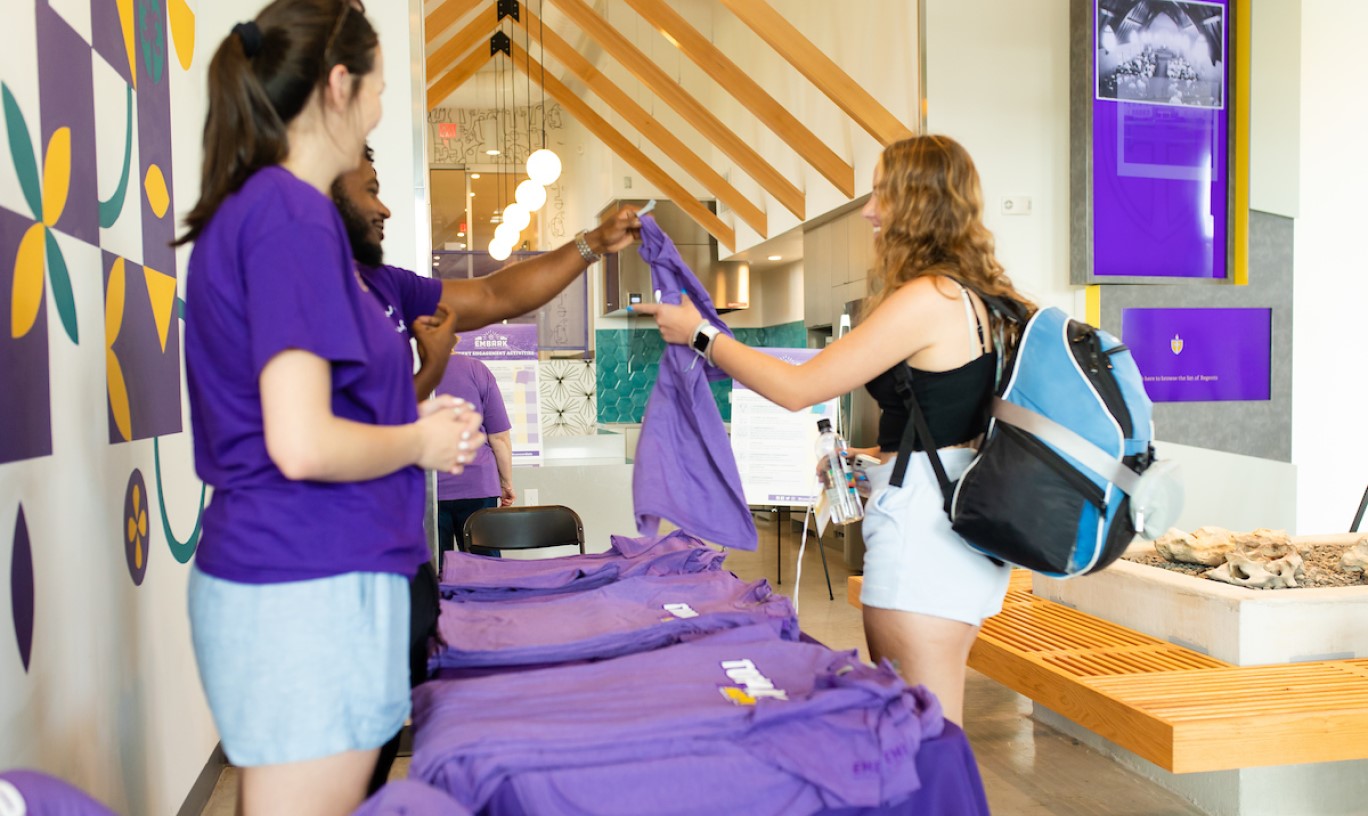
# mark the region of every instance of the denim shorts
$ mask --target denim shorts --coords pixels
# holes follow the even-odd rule
[[[868,469],[871,491],[862,528],[866,548],[861,603],[870,607],[913,612],[977,625],[1001,610],[1011,570],[972,549],[951,527],[940,488],[925,452],[912,453],[901,488],[888,485],[896,459]],[[938,451],[950,480],[958,479],[976,453],[970,448],[949,448]]]
[[[194,567],[189,579],[189,606],[193,644],[203,687],[228,760],[241,767],[281,764],[380,747],[400,730],[410,713],[408,651],[410,607],[408,579],[396,574],[355,572],[316,580],[255,585],[212,578]]]

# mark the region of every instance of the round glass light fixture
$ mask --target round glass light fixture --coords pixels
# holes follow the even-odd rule
[[[530,178],[519,183],[515,191],[516,203],[523,206],[530,212],[536,212],[546,203],[547,197],[545,188]]]
[[[512,225],[516,232],[519,233],[530,225],[531,216],[527,208],[519,203],[512,203],[505,207],[502,214],[503,223]]]
[[[496,239],[491,241],[488,250],[491,257],[495,260],[500,262],[505,260],[511,255],[512,249],[512,244],[501,242]]]
[[[558,156],[550,150],[543,147],[530,155],[527,161],[527,169],[529,178],[544,187],[556,182],[562,171],[562,163]]]
[[[509,221],[504,221],[495,228],[493,235],[493,242],[510,245],[510,247],[515,244],[519,235],[519,231]]]

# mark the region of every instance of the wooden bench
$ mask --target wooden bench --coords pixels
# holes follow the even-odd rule
[[[1170,772],[1183,773],[1368,758],[1368,659],[1238,667],[1038,597],[1030,593],[1030,573],[1016,570],[1001,613],[985,621],[969,657],[968,666]],[[850,577],[847,597],[858,608],[861,577]]]

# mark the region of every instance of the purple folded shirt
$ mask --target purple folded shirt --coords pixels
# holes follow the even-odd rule
[[[0,772],[0,813],[26,814],[30,816],[116,816],[115,812],[69,783],[45,773],[29,770],[10,770]]]
[[[612,535],[610,550],[601,553],[532,560],[497,559],[457,552],[447,552],[441,577],[442,597],[490,600],[534,597],[590,590],[623,578],[639,575],[671,575],[719,570],[726,555],[681,531],[674,531],[664,536],[647,536],[636,538]]]
[[[469,816],[469,811],[445,792],[418,781],[405,779],[390,781],[364,802],[359,809],[353,812],[352,816]]]
[[[646,407],[633,468],[633,500],[639,533],[655,534],[663,518],[683,530],[718,545],[752,551],[759,545],[756,529],[743,493],[740,476],[723,421],[707,383],[728,377],[725,372],[704,362],[690,347],[670,344],[664,351],[657,380]],[[651,266],[653,285],[665,303],[678,304],[684,291],[705,318],[729,337],[733,333],[720,319],[705,288],[683,262],[674,245],[650,216],[642,217],[640,256]]]
[[[575,812],[558,804],[593,796],[610,800],[616,813],[656,813],[661,790],[679,786],[679,768],[699,757],[724,760],[705,763],[712,776],[694,779],[716,802],[750,802],[747,814],[787,814],[796,802],[809,812],[820,807],[873,807],[907,797],[920,786],[914,759],[921,740],[935,737],[944,726],[939,706],[924,690],[908,688],[888,664],[868,667],[852,652],[836,652],[818,644],[781,640],[766,626],[746,626],[661,649],[605,661],[464,680],[434,680],[414,689],[415,749],[410,774],[446,791],[472,811],[480,811],[504,782],[515,786],[531,812]],[[631,768],[616,784],[605,788],[607,775],[586,769]]]
[[[774,594],[765,579],[748,584],[726,571],[686,575],[632,577],[581,593],[513,601],[442,600],[438,628],[443,645],[434,658],[435,667],[446,669],[532,665],[615,657],[654,649],[705,634],[755,624],[770,626],[778,637],[797,641],[799,634],[797,618],[789,598]]]

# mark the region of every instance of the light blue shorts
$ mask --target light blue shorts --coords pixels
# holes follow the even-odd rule
[[[408,673],[409,581],[400,575],[381,573],[352,573],[315,580],[259,585],[238,583],[209,576],[194,567],[189,580],[189,606],[193,643],[202,682],[226,756],[234,765],[246,767],[304,761],[349,751],[376,749],[398,733],[409,714],[411,702]]]
[[[925,452],[912,453],[901,488],[888,486],[896,459],[868,469],[871,491],[862,528],[866,548],[861,604],[875,608],[908,611],[977,625],[1001,610],[1011,570],[974,551],[952,528],[943,505],[943,495]],[[950,480],[957,480],[976,453],[970,448],[947,448],[939,452]]]

